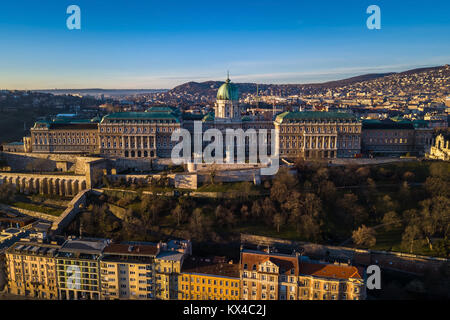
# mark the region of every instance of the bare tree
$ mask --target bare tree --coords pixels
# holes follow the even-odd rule
[[[353,231],[352,237],[353,241],[356,245],[371,247],[373,247],[376,243],[375,231],[373,228],[367,227],[363,225],[357,229],[358,230]]]

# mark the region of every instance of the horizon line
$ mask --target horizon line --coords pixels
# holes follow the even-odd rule
[[[256,82],[233,82],[236,84],[247,84],[270,85],[308,85],[325,84],[330,82],[341,81],[357,77],[370,75],[385,74],[397,74],[414,70],[419,69],[435,68],[448,66],[450,64],[441,64],[437,65],[423,65],[414,67],[412,66],[408,69],[401,71],[384,71],[368,73],[363,73],[348,77],[331,79],[319,82],[307,82],[303,83],[283,82],[278,83]],[[119,88],[115,87],[107,88],[98,88],[94,87],[88,88],[75,88],[71,87],[67,88],[37,89],[16,89],[0,88],[0,90],[17,91],[35,91],[76,90],[80,91],[87,90],[113,90],[117,91],[121,90],[125,91],[130,90],[138,90],[142,91],[149,90],[171,90],[177,87],[187,83],[193,82],[197,83],[214,82],[225,82],[222,80],[211,80],[199,81],[195,81],[193,80],[184,82],[171,88]],[[244,76],[238,76],[238,78],[242,78]]]

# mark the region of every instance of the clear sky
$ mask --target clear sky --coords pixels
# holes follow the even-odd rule
[[[167,0],[94,0],[2,0],[0,8],[0,88],[15,89],[72,88],[168,88],[189,81],[224,80],[228,69],[234,82],[295,83],[322,82],[367,73],[405,70],[416,67],[450,64],[450,1],[446,0],[387,0],[279,1],[259,0],[193,0],[189,1]],[[68,30],[66,26],[66,8],[73,3],[81,8],[81,30]],[[381,30],[370,30],[366,27],[367,7],[376,3],[381,9]]]

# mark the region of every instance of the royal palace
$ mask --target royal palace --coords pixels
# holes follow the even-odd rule
[[[199,121],[203,132],[209,129],[217,129],[224,133],[228,129],[241,129],[245,132],[250,129],[258,131],[263,129],[268,131],[268,143],[270,147],[273,132],[278,132],[276,144],[281,157],[289,159],[301,158],[312,159],[353,158],[363,153],[388,156],[410,153],[423,155],[432,142],[432,129],[423,124],[409,121],[363,121],[353,114],[342,112],[327,112],[313,111],[285,112],[269,118],[258,115],[243,115],[245,111],[240,104],[237,86],[228,79],[218,90],[214,111],[205,115],[181,113],[177,108],[165,106],[154,106],[143,112],[122,112],[112,113],[100,118],[75,120],[64,118],[56,118],[51,121],[37,121],[31,130],[31,136],[24,138],[24,151],[38,153],[55,153],[100,155],[106,157],[139,159],[170,158],[172,149],[177,144],[171,138],[173,132],[178,129],[187,129],[194,137],[194,129]],[[247,138],[245,144],[246,154],[251,143]]]

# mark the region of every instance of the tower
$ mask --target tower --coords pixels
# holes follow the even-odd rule
[[[228,74],[225,82],[219,89],[217,95],[217,99],[215,105],[215,119],[225,119],[230,120],[237,121],[241,119],[241,109],[239,105],[239,94],[237,86],[231,82]]]

